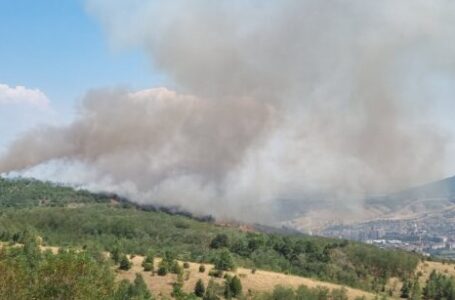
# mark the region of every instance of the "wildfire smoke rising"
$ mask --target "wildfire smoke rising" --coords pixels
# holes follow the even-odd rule
[[[425,82],[440,74],[454,74],[455,44],[449,43],[455,36],[455,5],[447,1],[258,1],[147,1],[143,0],[125,1],[89,0],[86,5],[91,14],[98,18],[115,46],[143,48],[150,56],[152,65],[172,79],[176,91],[160,88],[133,92],[121,89],[101,89],[87,93],[75,122],[65,127],[40,128],[20,137],[0,160],[0,173],[21,170],[58,160],[69,166],[63,173],[73,172],[75,179],[84,184],[123,193],[137,201],[179,206],[192,211],[262,222],[273,220],[282,199],[301,199],[302,206],[309,204],[308,197],[323,192],[325,200],[348,209],[361,207],[361,195],[392,190],[441,176],[448,135],[433,122],[434,117],[429,109],[431,90]]]

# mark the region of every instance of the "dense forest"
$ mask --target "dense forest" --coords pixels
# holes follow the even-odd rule
[[[129,203],[116,201],[109,196],[89,193],[85,191],[27,179],[0,179],[0,239],[5,242],[16,243],[24,240],[24,235],[38,236],[44,244],[62,247],[74,247],[92,252],[103,251],[144,255],[150,251],[162,257],[171,251],[180,260],[220,264],[229,263],[224,267],[237,266],[269,270],[309,277],[341,284],[369,291],[379,292],[384,291],[387,280],[392,277],[406,279],[411,278],[420,259],[418,255],[396,250],[384,250],[371,246],[349,241],[307,236],[299,234],[285,235],[256,232],[245,232],[237,229],[200,221],[187,216],[175,215],[160,211],[147,211]],[[55,259],[70,259],[62,254]],[[74,259],[82,259],[75,254]]]

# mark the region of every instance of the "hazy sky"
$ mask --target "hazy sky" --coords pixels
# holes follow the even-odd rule
[[[89,90],[95,88],[119,85],[134,89],[161,86],[166,82],[163,75],[154,71],[140,49],[117,50],[108,45],[107,39],[97,21],[87,14],[84,1],[74,0],[16,0],[2,2],[0,15],[0,151],[24,130],[42,122],[66,122],[73,117],[74,108],[85,93]],[[450,132],[454,126],[452,114],[455,110],[453,96],[455,92],[453,74],[439,74],[435,76],[430,74],[423,82],[428,86],[429,99],[434,102],[435,113],[441,116],[440,121]],[[30,97],[30,93],[24,96],[23,92],[39,92],[44,95],[48,104],[43,106],[21,98]],[[455,172],[455,167],[447,166],[447,174]],[[22,93],[16,89],[17,85],[23,87]],[[12,102],[11,96],[17,100]]]
[[[117,85],[137,89],[163,84],[163,78],[160,74],[152,72],[143,54],[139,50],[119,51],[108,45],[100,27],[95,20],[86,14],[84,1],[75,0],[16,0],[12,1],[2,1],[0,12],[0,149],[2,149],[22,131],[41,122],[67,122],[72,116],[78,101],[89,89]],[[34,92],[25,95],[15,88],[22,85],[27,90],[39,90],[47,99],[48,103],[46,107],[28,100],[34,96]]]

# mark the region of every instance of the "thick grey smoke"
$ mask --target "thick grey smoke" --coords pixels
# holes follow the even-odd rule
[[[116,187],[138,201],[182,206],[193,211],[263,222],[278,214],[284,199],[292,199],[293,205],[310,208],[322,197],[336,207],[359,211],[362,203],[357,200],[369,193],[385,192],[441,176],[448,136],[435,123],[431,112],[432,92],[427,83],[439,77],[453,77],[455,65],[455,3],[443,0],[431,1],[324,1],[300,0],[270,1],[255,0],[245,1],[219,0],[157,1],[136,0],[132,1],[88,0],[87,9],[100,20],[115,47],[142,47],[150,56],[152,66],[169,76],[177,92],[162,88],[134,92],[115,89],[90,92],[84,100],[79,119],[66,128],[42,128],[18,139],[0,161],[0,172],[24,169],[54,160],[83,164],[96,175],[89,180]]]

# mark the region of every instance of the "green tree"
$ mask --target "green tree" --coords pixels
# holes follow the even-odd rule
[[[208,283],[207,287],[203,300],[220,300],[220,289],[221,287],[212,279],[210,279]]]
[[[149,251],[144,259],[142,263],[142,267],[144,268],[144,271],[152,271],[154,266],[154,253],[151,251]]]
[[[276,286],[273,291],[271,300],[272,299],[275,300],[287,299],[285,300],[294,300],[295,298],[295,294],[292,288],[289,288],[281,286]]]
[[[154,255],[152,251],[149,251],[141,264],[145,272],[146,271],[153,271],[154,267]]]
[[[413,284],[410,293],[410,299],[415,300],[421,300],[422,298],[422,292],[418,279],[416,279]]]
[[[118,264],[120,261],[121,255],[120,251],[118,247],[115,247],[111,252],[111,259],[116,263],[114,264]]]
[[[178,275],[182,275],[183,273],[183,269],[177,261],[174,261],[171,267],[171,272]]]
[[[117,289],[114,294],[113,299],[114,300],[124,300],[131,299],[131,294],[130,296],[131,290],[131,283],[127,280],[125,279],[120,282]]]
[[[130,289],[130,293],[129,293],[132,299],[139,300],[147,300],[152,299],[152,296],[142,276],[142,275],[137,273],[134,281],[133,284]]]
[[[210,244],[210,248],[217,249],[227,247],[229,246],[229,239],[227,235],[225,234],[217,234],[212,240]]]
[[[333,289],[330,294],[331,294],[331,299],[334,300],[348,300],[347,291],[345,288],[341,288],[339,289]]]
[[[216,269],[225,271],[228,270],[233,270],[235,269],[235,265],[232,257],[230,253],[227,249],[223,249],[225,250],[222,250],[218,257],[215,261],[215,267]]]
[[[202,279],[199,279],[196,283],[194,290],[195,295],[199,297],[203,297],[205,293],[205,287],[203,282]]]
[[[406,299],[408,299],[410,294],[411,282],[410,284],[409,280],[405,280],[403,283],[402,287],[400,291],[400,297]]]
[[[237,297],[241,295],[242,291],[242,285],[240,279],[236,276],[235,276],[230,280],[229,284],[229,288],[233,297]]]

